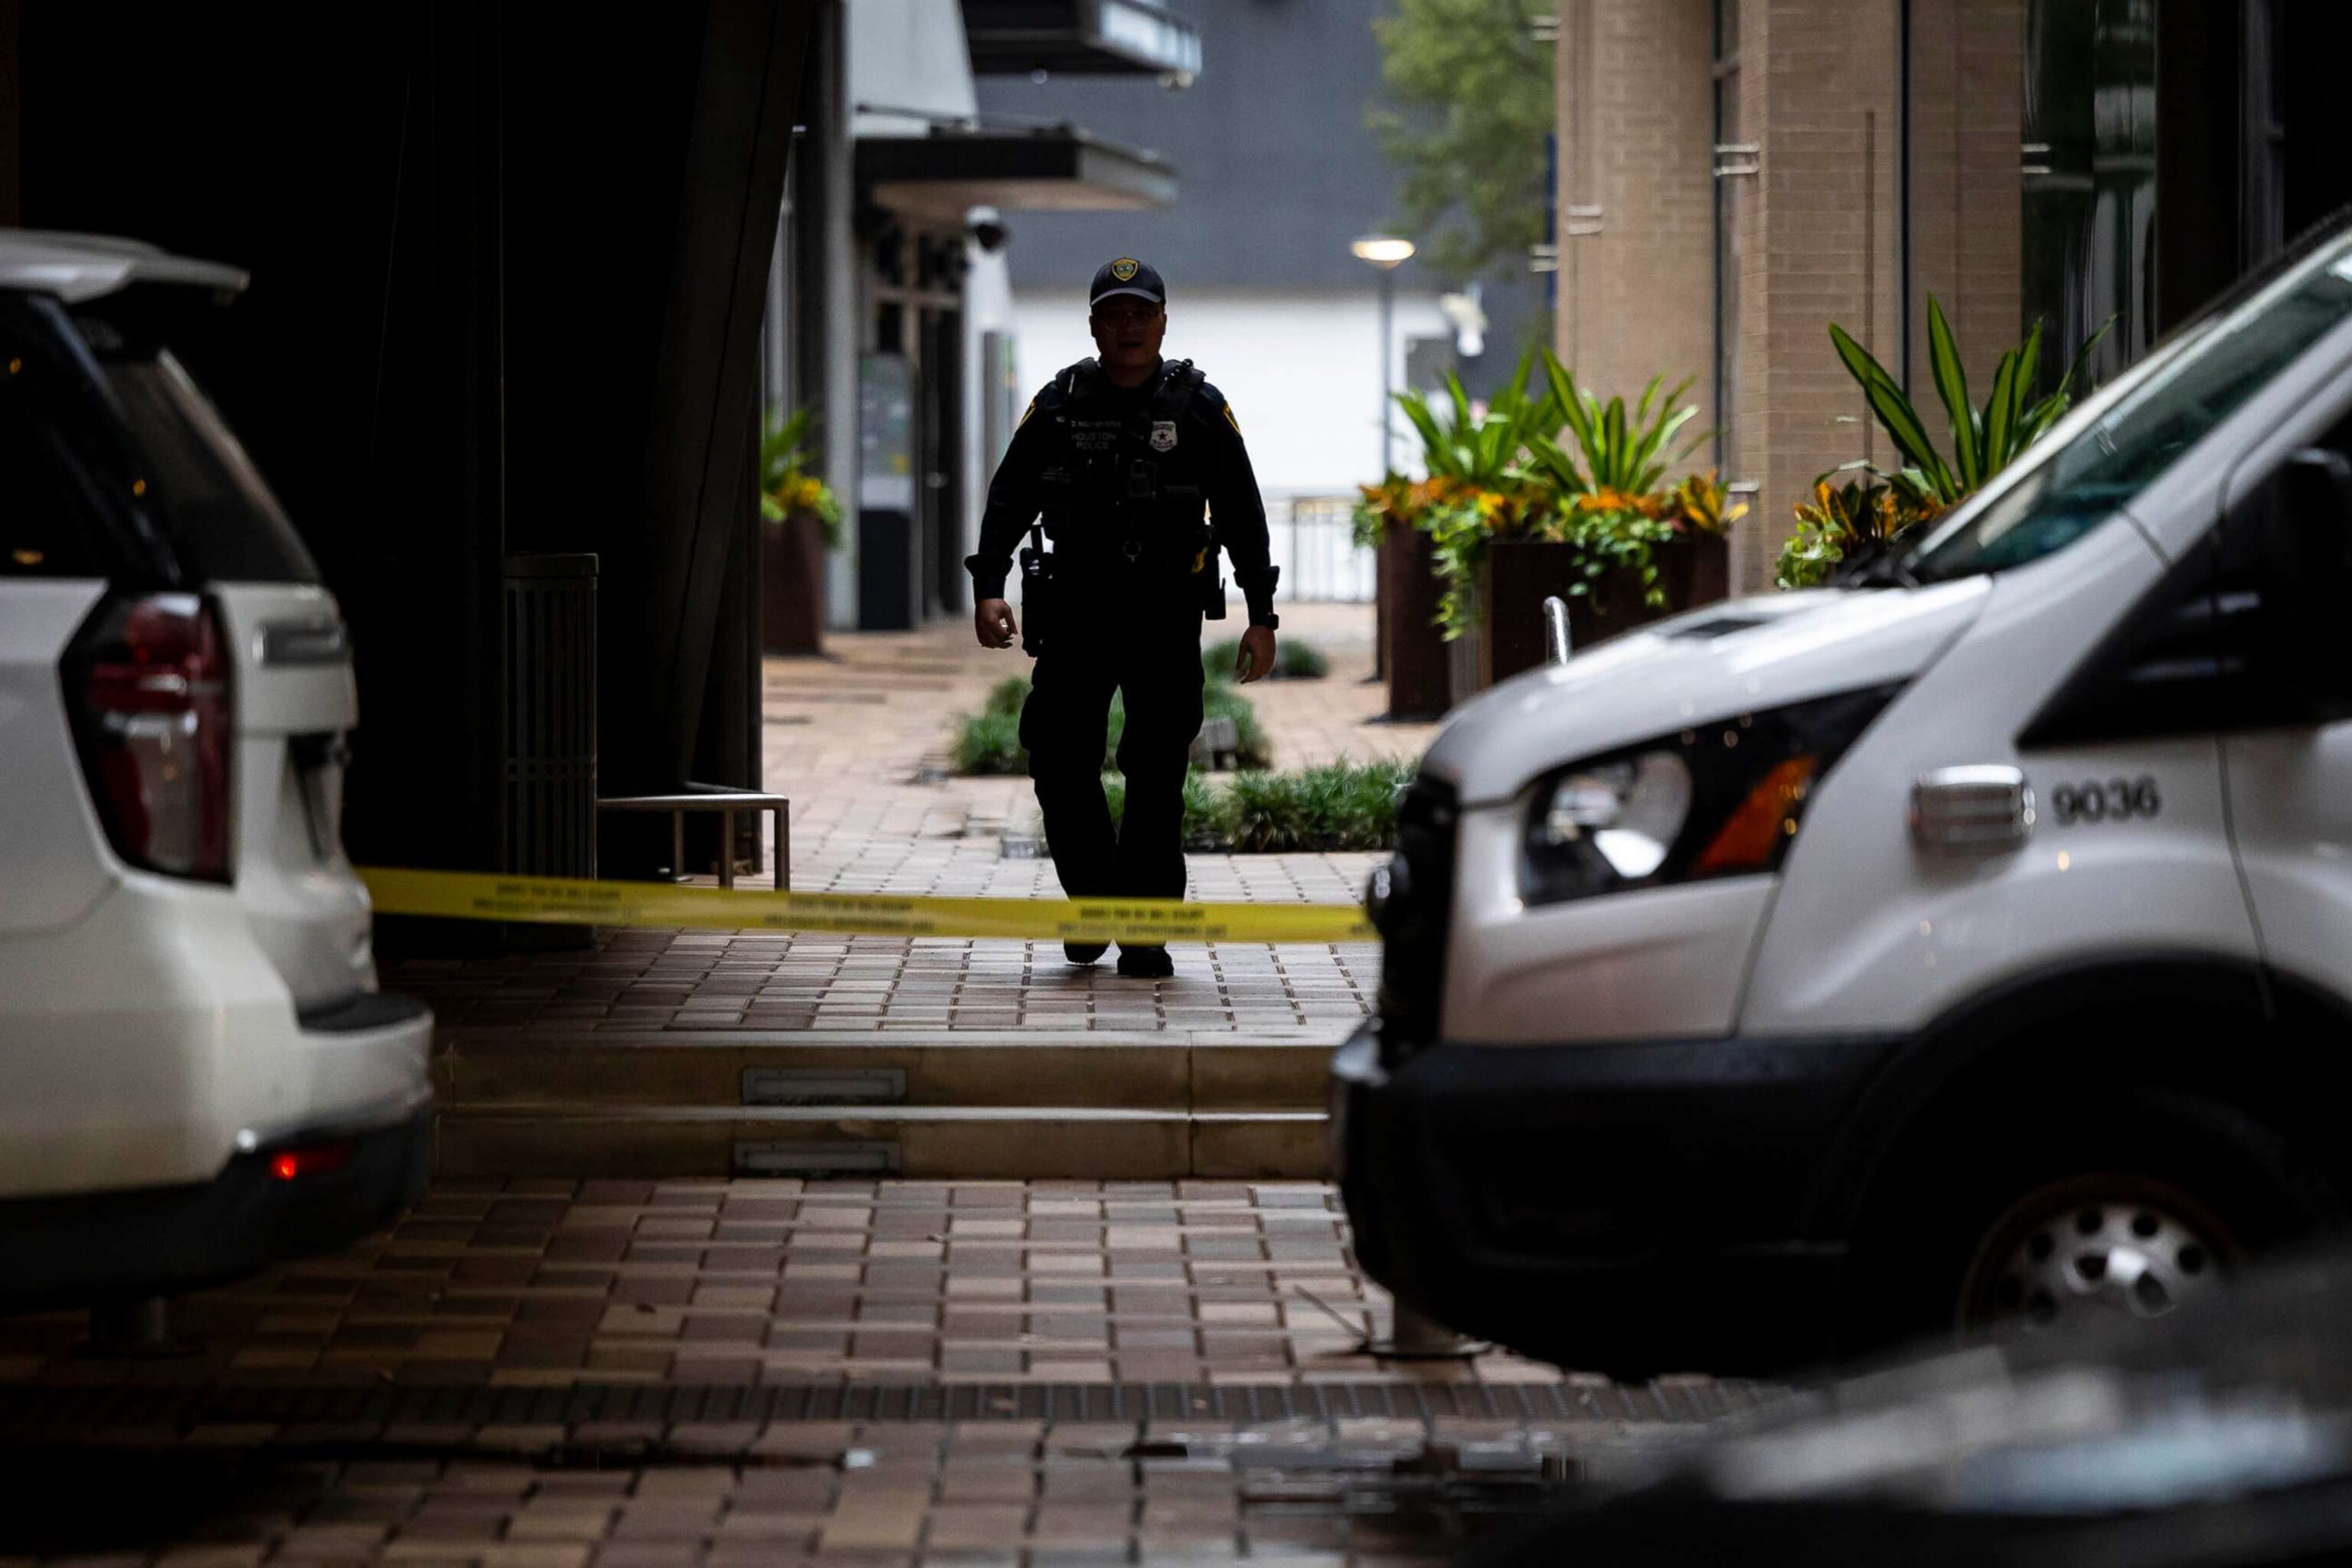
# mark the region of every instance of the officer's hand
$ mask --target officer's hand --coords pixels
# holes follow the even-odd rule
[[[979,602],[975,609],[975,629],[978,642],[985,647],[1002,648],[1011,646],[1018,630],[1013,611],[1008,602],[1001,598],[988,598]]]
[[[1242,684],[1247,684],[1265,678],[1274,668],[1276,658],[1276,639],[1273,628],[1253,626],[1245,629],[1241,639],[1234,670]]]

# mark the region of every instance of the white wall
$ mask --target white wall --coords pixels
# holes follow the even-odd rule
[[[963,553],[968,555],[977,550],[980,521],[985,507],[986,490],[1000,454],[986,447],[985,374],[982,337],[988,331],[1018,332],[1018,323],[1006,258],[1002,250],[992,255],[968,238],[964,300],[962,438]]]
[[[1262,491],[1273,501],[1292,495],[1339,496],[1380,479],[1380,367],[1378,291],[1370,282],[1360,292],[1184,289],[1172,283],[1165,354],[1193,361],[1230,401],[1247,444]],[[1032,392],[1061,367],[1093,354],[1083,288],[1063,292],[1022,291],[1014,297],[1020,384]],[[1403,386],[1404,339],[1450,332],[1433,295],[1399,294],[1394,302],[1391,351],[1391,384]],[[1413,471],[1420,445],[1402,417],[1391,409],[1397,465]]]

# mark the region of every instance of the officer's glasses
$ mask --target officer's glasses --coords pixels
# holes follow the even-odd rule
[[[1113,329],[1148,325],[1160,316],[1159,308],[1147,305],[1130,306],[1106,305],[1094,309],[1093,319],[1096,324]]]

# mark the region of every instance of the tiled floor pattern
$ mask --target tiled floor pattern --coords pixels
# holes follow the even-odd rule
[[[883,891],[948,896],[1055,896],[1049,862],[1003,858],[1004,839],[1033,840],[1037,832],[1034,805],[1026,779],[949,777],[948,749],[957,721],[981,706],[991,685],[1028,672],[1030,661],[1008,651],[981,649],[959,620],[914,632],[835,634],[824,658],[768,660],[764,689],[766,788],[793,799],[793,883],[803,890]],[[1286,605],[1284,635],[1307,638],[1328,652],[1332,670],[1323,680],[1255,682],[1246,689],[1275,747],[1276,766],[1290,769],[1338,759],[1415,758],[1426,748],[1436,726],[1379,723],[1386,689],[1368,682],[1373,612],[1370,605]],[[1336,889],[1315,867],[1324,857],[1248,858],[1299,862],[1297,870],[1229,871],[1225,857],[1192,857],[1192,896],[1201,899],[1286,897],[1353,899],[1363,879],[1351,858],[1340,858]]]
[[[813,1423],[757,1428],[677,1426],[656,1433],[557,1434],[555,1445],[500,1451],[495,1444],[304,1445],[257,1431],[117,1434],[89,1447],[50,1447],[5,1454],[9,1476],[26,1488],[0,1515],[0,1562],[68,1561],[79,1564],[461,1563],[490,1568],[732,1568],[798,1563],[1066,1565],[1282,1563],[1290,1568],[1363,1568],[1446,1561],[1466,1539],[1543,1506],[1551,1477],[1589,1463],[1637,1466],[1687,1438],[1685,1431],[1528,1430],[1484,1425],[1381,1421],[1234,1428],[1003,1421],[953,1425]]]
[[[384,965],[384,984],[431,1001],[444,1026],[546,1029],[960,1027],[1058,1029],[1346,1026],[1369,1013],[1379,971],[1377,945],[1181,944],[1173,981],[1121,980],[1108,962],[1085,971],[1068,966],[1055,943],[639,931],[599,933],[593,949],[459,960],[396,959]],[[977,707],[992,682],[1017,670],[956,624],[914,633],[837,635],[828,658],[768,661],[767,786],[793,798],[795,889],[944,896],[1059,898],[1050,861],[1035,854],[1037,822],[1026,780],[945,777],[946,743],[956,716]],[[1370,606],[1303,605],[1285,613],[1333,658],[1328,679],[1255,683],[1249,689],[1286,766],[1352,756],[1416,756],[1434,728],[1373,724],[1384,689],[1362,681],[1370,667]],[[1353,904],[1379,855],[1188,856],[1190,897],[1205,901]]]
[[[1277,1384],[1423,1378],[1551,1384],[1558,1372],[1497,1353],[1463,1363],[1385,1363],[1356,1347],[1388,1328],[1389,1301],[1352,1268],[1335,1192],[1320,1184],[718,1180],[642,1183],[444,1179],[395,1229],[337,1255],[286,1266],[181,1303],[178,1320],[198,1353],[151,1363],[77,1358],[83,1321],[71,1314],[0,1320],[0,1382],[54,1384],[235,1380],[326,1385],[989,1382]]]
[[[1253,1031],[1322,1026],[1341,1034],[1370,1012],[1378,982],[1379,949],[1370,943],[1314,946],[1229,943],[1176,948],[1176,977],[1157,983],[1120,979],[1108,961],[1084,971],[1068,965],[1058,945],[1012,941],[651,931],[602,932],[593,950],[487,959],[405,961],[386,984],[429,1001],[443,1029],[493,1028],[570,1033],[661,1029],[1028,1029],[1060,1032],[1179,1028]]]

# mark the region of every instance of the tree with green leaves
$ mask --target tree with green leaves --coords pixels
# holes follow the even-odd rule
[[[1557,10],[1556,0],[1399,0],[1397,14],[1370,23],[1384,54],[1383,78],[1392,103],[1374,108],[1370,122],[1385,153],[1402,169],[1401,223],[1438,273],[1457,283],[1501,264],[1524,266],[1528,247],[1544,240],[1546,146],[1554,127],[1554,46],[1535,41],[1531,24]]]

